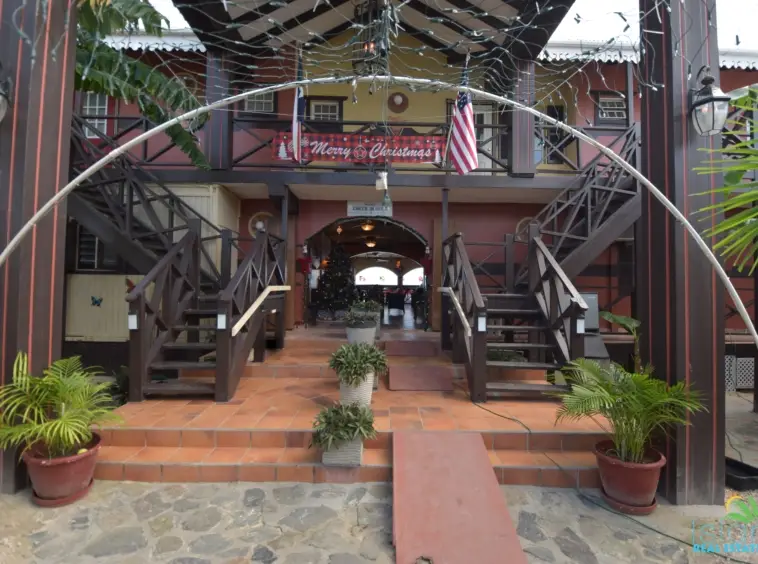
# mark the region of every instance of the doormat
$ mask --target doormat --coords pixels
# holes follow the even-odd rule
[[[454,371],[452,366],[435,366],[391,365],[389,368],[389,389],[392,391],[440,391],[449,392],[453,391],[453,381]]]

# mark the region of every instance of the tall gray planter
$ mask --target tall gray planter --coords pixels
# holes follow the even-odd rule
[[[322,463],[326,466],[360,466],[362,461],[363,444],[362,439],[358,438],[322,452]]]
[[[373,321],[368,321],[346,327],[347,339],[350,344],[364,343],[373,345],[376,339],[377,331],[377,324]]]

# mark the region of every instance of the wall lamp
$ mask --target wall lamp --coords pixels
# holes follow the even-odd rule
[[[722,91],[711,74],[709,66],[703,66],[697,74],[697,78],[702,86],[699,90],[691,90],[690,101],[690,113],[693,125],[700,136],[711,136],[720,134],[726,124],[731,98]]]

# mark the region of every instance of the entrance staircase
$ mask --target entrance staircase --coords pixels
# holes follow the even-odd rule
[[[149,396],[207,396],[223,402],[231,399],[253,348],[257,357],[262,358],[269,312],[276,312],[274,333],[277,347],[284,347],[283,293],[286,279],[285,242],[273,234],[261,233],[254,239],[243,240],[233,231],[220,229],[197,212],[156,179],[148,184],[139,179],[148,174],[125,155],[114,160],[91,177],[69,197],[68,214],[122,258],[128,270],[144,276],[128,291],[130,342],[129,401],[140,401]],[[117,147],[117,141],[98,132],[98,139],[90,139],[87,134],[93,132],[80,117],[74,117],[72,128],[72,174],[76,175]],[[182,372],[199,370],[211,374],[206,380],[178,378]]]
[[[515,234],[507,235],[503,244],[506,258],[503,280],[496,280],[483,266],[470,260],[462,234],[455,234],[443,243],[443,261],[442,348],[452,351],[454,361],[465,364],[472,401],[479,402],[521,394],[546,393],[566,388],[555,380],[555,372],[572,360],[583,357],[605,361],[609,358],[599,334],[585,331],[585,315],[589,307],[572,282],[609,247],[629,234],[641,213],[641,192],[635,180],[623,168],[598,154],[585,168],[574,184],[565,190]],[[625,129],[612,144],[622,158],[634,163],[638,151],[639,127]],[[496,281],[495,291],[481,292],[479,283]]]

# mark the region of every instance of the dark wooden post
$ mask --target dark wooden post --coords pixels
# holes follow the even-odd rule
[[[3,66],[1,79],[10,78],[10,108],[0,125],[0,215],[3,225],[0,231],[0,248],[4,248],[27,220],[68,182],[72,108],[74,104],[74,77],[76,42],[76,3],[33,0],[3,0],[0,4],[0,60]],[[18,351],[25,351],[29,357],[31,373],[38,374],[60,356],[63,339],[63,306],[65,298],[64,270],[67,213],[65,199],[35,227],[0,270],[0,386],[11,380],[13,363]],[[0,493],[13,493],[27,484],[24,466],[18,463],[16,452],[0,452]]]
[[[231,398],[232,392],[231,388],[232,350],[232,337],[231,333],[233,321],[233,313],[232,300],[222,293],[219,298],[218,303],[218,311],[216,321],[216,367],[215,400],[218,402],[228,402]]]
[[[229,229],[223,229],[221,232],[221,253],[219,270],[220,268],[220,283],[221,289],[226,288],[231,280],[232,262],[233,231]]]
[[[535,120],[533,115],[519,110],[509,110],[506,114],[508,123],[510,127],[508,136],[507,155],[511,176],[524,177],[533,177],[536,171],[536,167],[534,151],[535,127]],[[513,96],[516,101],[529,106],[533,105],[535,101],[535,65],[533,61],[516,59],[514,63],[515,67],[510,77],[513,85]]]
[[[671,384],[684,383],[701,392],[708,411],[686,417],[692,425],[676,427],[666,441],[662,451],[668,460],[658,488],[663,497],[676,504],[724,504],[725,456],[724,302],[723,289],[710,265],[689,236],[654,198],[646,192],[643,196],[640,236],[637,240],[637,286],[642,332],[641,344],[643,359],[655,366],[655,375]],[[715,201],[717,197],[697,195],[720,185],[721,179],[699,174],[694,169],[708,159],[703,151],[721,147],[721,136],[701,137],[696,133],[689,112],[690,90],[701,87],[695,80],[700,68],[708,64],[717,84],[719,80],[716,1],[710,0],[694,3],[671,2],[669,9],[660,10],[658,0],[639,0],[646,45],[641,64],[640,84],[657,85],[655,89],[645,88],[642,104],[642,172],[687,216]],[[693,222],[699,230],[715,226],[721,219],[715,216],[708,222]]]
[[[536,258],[537,249],[534,241],[540,234],[539,226],[532,224],[528,225],[528,250],[527,254],[528,274],[528,285],[529,293],[534,292],[537,288],[538,283],[540,282],[541,276]]]
[[[202,274],[201,263],[203,255],[201,251],[203,245],[202,236],[202,223],[200,219],[193,218],[188,220],[188,229],[195,235],[191,246],[189,250],[192,254],[188,272],[190,284],[195,288],[195,293],[191,301],[191,307],[196,309],[199,305],[199,295],[201,291]],[[200,342],[200,330],[187,331],[187,342],[196,343]],[[174,280],[174,268],[169,265],[169,281]],[[166,304],[164,300],[164,307],[173,308],[174,304]],[[173,317],[168,318],[173,320]]]
[[[486,367],[487,343],[486,318],[487,310],[487,303],[485,298],[483,308],[474,307],[474,317],[472,321],[471,356],[470,362],[473,375],[473,386],[470,392],[472,401],[476,403],[486,402],[487,365]]]
[[[505,287],[507,293],[513,293],[515,290],[515,264],[514,260],[515,248],[515,234],[505,234]]]
[[[440,329],[441,337],[441,350],[451,350],[453,346],[451,334],[453,328],[451,325],[451,312],[450,314],[451,301],[449,296],[443,292],[441,296],[441,325]],[[451,243],[445,244],[444,239],[441,253],[442,285],[450,284],[450,280],[446,276],[450,262],[455,260],[455,245]],[[446,258],[446,248],[449,253]]]
[[[204,126],[205,136],[205,151],[210,165],[213,169],[222,170],[227,170],[232,167],[233,139],[233,112],[231,107],[212,111],[208,123]],[[209,103],[218,101],[225,98],[231,93],[230,82],[230,73],[227,67],[228,63],[225,56],[209,53],[206,60],[206,98]]]
[[[146,360],[147,351],[145,346],[149,339],[150,331],[145,327],[146,321],[146,306],[144,292],[133,301],[129,303],[128,323],[129,327],[129,402],[141,402],[144,398],[144,387],[148,378],[148,370]]]

